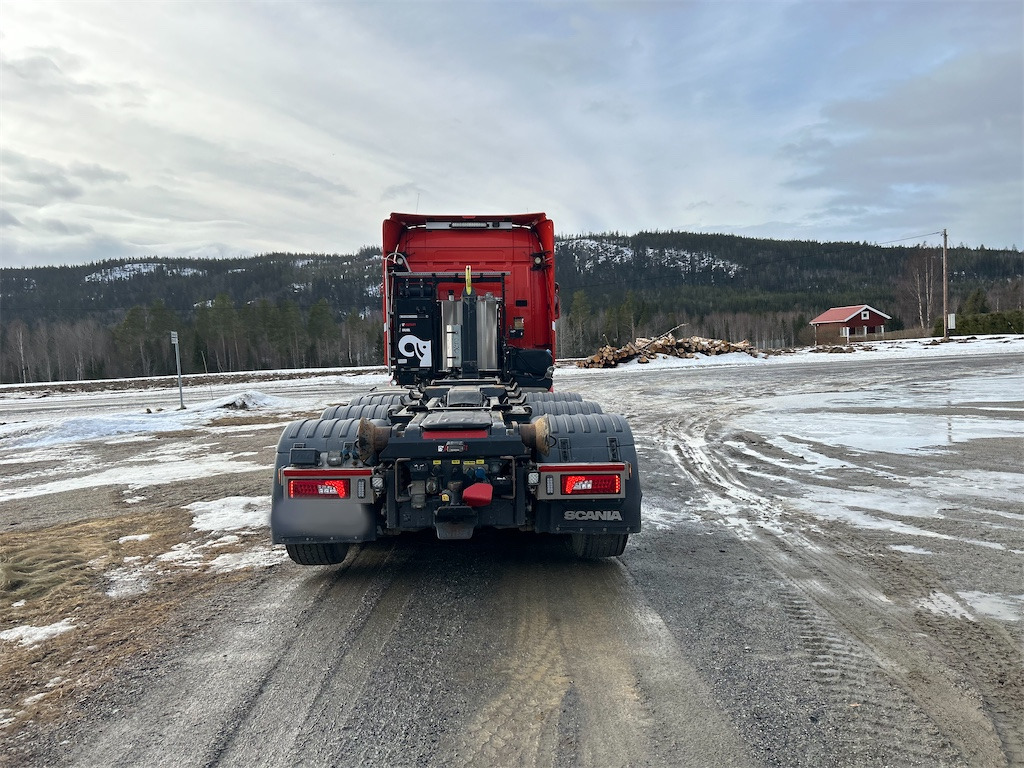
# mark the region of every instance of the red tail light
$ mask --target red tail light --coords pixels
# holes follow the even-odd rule
[[[562,475],[562,495],[611,494],[619,494],[621,489],[621,477],[617,474],[585,474],[581,475]]]
[[[289,498],[311,497],[344,499],[350,497],[350,481],[346,479],[288,479],[288,494]]]

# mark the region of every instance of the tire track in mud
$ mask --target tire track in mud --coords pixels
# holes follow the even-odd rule
[[[170,664],[159,678],[148,680],[140,698],[109,714],[70,759],[69,764],[118,766],[161,765],[171,753],[181,765],[264,765],[271,752],[284,765],[288,752],[317,697],[288,696],[298,680],[309,679],[310,659],[335,658],[345,653],[333,648],[344,635],[358,639],[371,616],[387,616],[373,608],[388,588],[387,569],[393,562],[390,549],[359,550],[340,568],[311,574],[312,578],[271,582],[263,593],[227,626],[224,635],[207,631],[198,646]],[[305,633],[294,628],[321,623],[327,615],[348,619],[336,634]],[[321,690],[331,675],[320,677]]]
[[[499,690],[483,702],[454,739],[452,764],[462,766],[490,765],[533,766],[573,764],[630,765],[642,754],[647,718],[643,709],[636,676],[613,609],[620,602],[608,598],[620,590],[621,575],[612,563],[586,564],[568,571],[563,567],[529,565],[510,569],[496,589],[503,601],[497,612],[511,624],[506,633],[515,639],[488,675],[504,681]]]
[[[505,685],[496,696],[482,706],[460,734],[453,751],[453,765],[472,766],[484,763],[496,764],[501,760],[511,766],[538,765],[541,754],[556,755],[559,739],[559,724],[563,701],[569,694],[572,686],[561,651],[558,629],[550,624],[546,608],[538,605],[521,616],[511,651],[512,663],[494,671],[505,680]]]
[[[509,542],[503,538],[458,546],[424,539],[381,543],[356,549],[343,565],[329,569],[280,570],[253,587],[232,595],[223,616],[207,625],[140,684],[142,688],[93,719],[94,729],[70,760],[50,760],[39,765],[162,765],[171,754],[176,764],[201,766],[326,765],[678,766],[703,764],[700,757],[680,760],[677,745],[699,745],[721,765],[745,765],[741,743],[664,627],[648,608],[624,566],[616,561],[582,563],[565,555],[559,540]]]
[[[1024,765],[1024,727],[1020,715],[1024,708],[1024,654],[1018,644],[996,621],[975,616],[965,605],[958,617],[940,615],[915,607],[941,588],[942,579],[929,569],[862,540],[852,528],[843,526],[836,536],[834,526],[805,525],[816,535],[815,542],[788,529],[785,539],[804,544],[795,550],[768,549],[780,569],[796,574],[805,598],[835,617],[868,648],[879,665],[921,705],[974,765]],[[749,494],[719,482],[738,483],[737,479],[726,469],[728,458],[712,456],[706,437],[701,439],[698,453],[701,471],[729,495],[745,500]],[[801,579],[793,561],[817,574],[817,580]],[[826,584],[839,588],[839,594],[817,588],[807,584]],[[768,500],[759,500],[759,505],[776,506]],[[713,442],[725,445],[725,435]],[[782,510],[769,518],[782,517]],[[776,533],[771,525],[761,527]],[[721,426],[714,422],[708,431]],[[827,549],[818,543],[827,540]]]
[[[750,489],[735,475],[729,464],[714,455],[707,441],[708,429],[718,421],[707,424],[692,420],[657,424],[649,442],[675,467],[679,475],[686,478],[701,497],[700,502],[705,512],[710,511],[714,516],[711,521],[725,526],[744,539],[754,538],[757,528],[779,535],[784,535],[795,544],[811,545],[804,532],[808,528],[787,523],[785,511],[777,504]],[[707,513],[699,516],[708,522]]]
[[[841,736],[855,750],[893,735],[907,754],[925,760],[945,738],[950,740],[961,757],[971,764],[998,766],[1024,764],[1020,723],[1022,654],[1007,634],[987,620],[943,619],[929,614],[922,623],[920,613],[892,600],[908,594],[929,595],[937,577],[903,571],[900,565],[879,568],[877,555],[856,539],[856,530],[843,527],[842,538],[745,486],[731,470],[727,458],[716,454],[709,438],[721,426],[717,420],[695,418],[657,425],[651,440],[682,475],[688,477],[706,505],[705,521],[725,526],[767,558],[796,595],[785,604],[791,618],[806,627],[802,634],[804,649],[814,661],[815,676],[840,707],[860,703]],[[916,713],[908,724],[908,708],[894,702],[891,682],[896,684]],[[860,697],[844,705],[845,697]]]
[[[973,704],[963,713],[976,728],[987,733],[991,728],[993,740],[997,740],[1005,763],[997,761],[990,764],[1024,765],[1024,653],[1020,643],[997,621],[978,615],[954,595],[941,591],[942,579],[925,565],[887,553],[876,553],[870,548],[860,548],[851,541],[846,544],[852,556],[869,563],[885,582],[887,594],[910,608],[896,613],[896,630],[927,641],[929,650],[942,664],[957,687],[966,689],[966,704]],[[930,610],[926,607],[937,598],[943,598],[952,614]],[[976,751],[978,763],[993,759],[994,749]]]
[[[1024,726],[1021,721],[1024,714],[1024,653],[1004,629],[991,620],[975,618],[971,619],[938,616],[927,611],[920,611],[915,614],[916,623],[926,629],[945,652],[947,663],[968,679],[973,689],[979,692],[978,712],[971,719],[983,719],[978,727],[988,727],[986,721],[991,723],[1008,766],[1024,766]],[[979,764],[989,756],[988,751],[978,750]]]
[[[884,674],[874,658],[857,643],[844,635],[842,628],[821,614],[817,607],[798,594],[788,594],[783,599],[783,611],[797,627],[802,648],[809,658],[813,678],[828,703],[822,717],[827,714],[843,727],[831,730],[832,747],[837,754],[845,755],[851,765],[891,764],[893,749],[885,734],[899,733],[898,750],[901,764],[910,765],[954,765],[960,762],[953,750],[942,750],[937,756],[936,749],[944,740],[934,723],[906,697],[898,696],[893,700],[894,690],[879,680]],[[907,733],[920,735],[907,738]]]
[[[237,717],[225,725],[226,742],[209,765],[250,766],[257,762],[269,765],[331,764],[335,760],[340,740],[335,734],[345,729],[354,705],[363,694],[370,675],[380,665],[380,656],[389,635],[395,628],[416,584],[416,567],[407,564],[407,552],[397,551],[392,541],[389,547],[359,548],[343,567],[322,572],[327,581],[308,602],[307,608],[293,621],[297,631],[271,670],[263,677],[257,696],[242,705]],[[297,697],[282,699],[282,692],[295,688],[297,681],[307,681]],[[259,734],[257,748],[248,742],[247,734]],[[339,617],[344,623],[340,627],[335,622]]]
[[[829,635],[839,633],[843,644],[852,644],[857,658],[866,660],[902,690],[917,707],[897,707],[887,715],[901,730],[910,712],[919,711],[928,717],[944,738],[948,739],[969,765],[1008,766],[1021,764],[1019,746],[1020,678],[1020,653],[1008,639],[974,633],[978,624],[967,618],[940,617],[925,611],[908,609],[903,603],[885,597],[885,593],[893,594],[897,584],[886,580],[884,588],[855,564],[870,561],[870,553],[850,557],[853,546],[847,541],[842,558],[820,548],[816,551],[797,551],[784,556],[765,549],[806,606],[813,606],[816,625]],[[1000,677],[1015,685],[1005,692],[991,684]],[[1013,715],[1005,713],[1012,701],[1018,702]],[[826,660],[840,658],[834,654],[826,654]],[[818,650],[812,645],[807,650],[813,654]],[[907,576],[897,576],[906,584]],[[1016,676],[1008,672],[1016,666]],[[970,637],[980,640],[976,646]]]

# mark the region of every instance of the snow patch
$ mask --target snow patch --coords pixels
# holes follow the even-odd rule
[[[99,270],[84,277],[84,282],[110,283],[129,280],[138,276],[153,274],[160,271],[169,276],[202,276],[206,274],[206,270],[200,270],[192,267],[178,266],[171,264],[139,262],[135,263],[129,263]]]
[[[267,547],[263,547],[242,552],[222,554],[212,560],[209,564],[210,569],[218,573],[223,573],[246,568],[269,567],[288,560],[285,550],[278,550]]]
[[[210,454],[207,446],[192,445],[187,449],[169,448],[164,452],[150,452],[133,460],[148,463],[144,470],[131,474],[126,474],[124,466],[111,467],[91,474],[29,486],[0,491],[0,502],[110,485],[127,485],[132,491],[149,486],[180,482],[212,475],[260,471],[272,472],[273,466],[233,460],[235,454],[226,453]]]
[[[920,608],[941,616],[950,616],[956,618],[962,618],[974,621],[974,618],[969,611],[960,604],[956,599],[944,593],[935,591],[931,593],[928,597],[919,599],[915,604]]]
[[[25,436],[14,436],[9,445],[24,448],[42,448],[84,441],[103,440],[108,444],[119,444],[131,441],[144,442],[151,440],[154,434],[198,428],[207,425],[223,410],[289,410],[295,406],[290,401],[253,390],[230,394],[189,405],[185,410],[160,410],[148,413],[112,413],[100,416],[90,416],[54,419]],[[52,461],[54,457],[41,452],[20,455],[17,460]],[[109,438],[123,435],[116,442],[110,442]]]
[[[158,555],[155,559],[160,562],[189,567],[200,567],[205,559],[193,544],[182,542],[172,546],[168,552]]]
[[[934,554],[932,551],[912,545],[889,545],[889,548],[896,551],[912,554],[930,555]]]
[[[150,582],[144,570],[136,567],[126,567],[113,570],[105,574],[110,585],[104,593],[109,597],[116,599],[134,596],[146,593],[150,587]],[[126,562],[130,559],[126,558]]]
[[[119,437],[118,439],[104,442],[105,445],[121,445],[125,444],[151,442],[156,439],[154,435],[137,435],[133,436]]]
[[[191,527],[198,530],[219,531],[262,528],[269,526],[271,500],[269,495],[257,497],[228,497],[214,501],[192,503],[184,507],[195,515]]]
[[[666,530],[674,528],[683,523],[699,523],[703,522],[700,517],[693,512],[681,508],[674,510],[670,510],[646,500],[644,500],[641,515],[644,527],[649,526],[659,530]]]
[[[20,626],[0,632],[0,641],[16,642],[23,646],[34,646],[73,629],[73,619],[64,619],[53,624],[40,627],[25,625]]]
[[[956,593],[972,607],[976,612],[991,618],[1007,621],[1019,621],[1024,619],[1024,594],[1016,595],[993,594],[977,591],[961,591]]]
[[[109,584],[106,594],[115,599],[146,593],[151,587],[152,577],[159,574],[162,567],[196,569],[206,568],[215,573],[223,573],[248,568],[270,567],[283,561],[287,555],[283,551],[262,545],[238,552],[221,553],[209,559],[213,551],[241,544],[244,535],[266,528],[269,524],[270,508],[270,496],[254,497],[228,497],[212,501],[195,502],[184,507],[193,513],[192,529],[215,534],[214,538],[176,543],[167,551],[144,563],[142,556],[124,557],[124,566],[111,570],[106,574]],[[149,533],[120,538],[119,542],[140,541],[150,537]]]
[[[91,454],[84,454],[81,449],[70,446],[61,446],[59,447],[51,447],[34,450],[27,450],[19,451],[9,457],[0,458],[0,465],[23,465],[35,463],[45,463],[49,464],[81,461]]]

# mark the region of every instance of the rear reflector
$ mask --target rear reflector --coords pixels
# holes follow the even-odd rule
[[[455,430],[433,429],[424,429],[421,434],[422,439],[432,439],[436,440],[441,439],[447,440],[456,439],[475,439],[486,438],[490,435],[488,429],[473,429]]]
[[[562,475],[562,495],[588,495],[619,494],[621,489],[621,477],[617,474],[587,474],[583,475]]]
[[[324,479],[320,480],[308,479],[288,479],[288,497],[293,498],[311,497],[344,499],[350,496],[350,481],[346,479]]]

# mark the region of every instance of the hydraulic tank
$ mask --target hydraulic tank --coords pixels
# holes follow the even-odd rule
[[[479,370],[498,370],[498,341],[499,337],[498,306],[498,300],[493,294],[488,293],[478,300],[477,313],[477,354]]]

